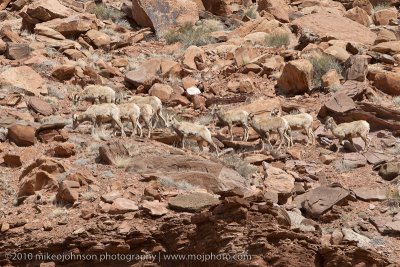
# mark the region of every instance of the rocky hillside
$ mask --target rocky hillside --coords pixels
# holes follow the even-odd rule
[[[398,0],[213,0],[0,0],[0,237],[0,266],[319,266],[400,266],[400,41]],[[282,115],[308,113],[312,118],[306,129],[288,128],[289,119]],[[140,117],[122,117],[122,103],[135,101]],[[228,125],[234,113],[244,114],[246,123],[233,125],[231,137]],[[293,146],[280,139],[272,120],[279,122],[281,136],[292,135]],[[153,96],[151,105],[138,104],[137,96]],[[269,145],[265,134],[256,127],[273,127]],[[131,126],[140,123],[143,133],[141,137]],[[90,111],[99,106],[103,117]],[[126,120],[123,132],[115,125]],[[156,117],[158,100],[163,103]],[[201,136],[201,141],[190,140],[194,136]]]

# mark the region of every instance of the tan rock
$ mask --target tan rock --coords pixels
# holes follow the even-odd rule
[[[259,0],[258,3],[258,11],[262,11],[264,10],[268,12],[274,16],[277,20],[284,23],[289,22],[289,7],[285,0]]]
[[[24,91],[26,94],[31,95],[47,94],[48,92],[43,80],[41,76],[31,68],[27,66],[20,66],[18,67],[11,67],[4,71],[0,75],[0,85],[3,87],[8,85],[16,87]]]
[[[285,199],[279,204],[284,204],[286,201],[291,195],[291,193],[294,188],[294,184],[295,180],[294,177],[281,169],[275,167],[269,166],[266,173],[265,178],[264,184],[266,188],[266,191],[276,193],[280,196],[280,199]]]
[[[169,100],[173,92],[173,88],[171,86],[164,84],[158,83],[156,83],[150,88],[149,93],[152,96],[157,96],[161,101],[165,102]]]
[[[161,70],[161,60],[156,58],[152,59],[151,59],[144,62],[135,70],[130,71],[125,74],[125,80],[133,85],[137,87],[141,85],[148,87],[148,88],[156,82],[159,78],[159,74],[158,74]]]
[[[346,12],[344,16],[360,24],[368,27],[369,26],[371,22],[370,20],[371,20],[367,12],[363,9],[359,7],[354,7]]]
[[[385,93],[395,96],[400,95],[400,73],[396,72],[382,71],[377,73],[373,76],[369,76],[369,79],[374,82],[373,83],[374,86]]]
[[[350,55],[344,48],[337,46],[331,46],[324,50],[324,53],[330,55],[335,58],[340,62],[342,63],[346,62]]]
[[[29,97],[27,103],[28,107],[32,109],[35,112],[41,114],[45,116],[49,116],[53,114],[54,112],[52,105],[38,97],[34,96],[33,97]]]
[[[325,88],[332,88],[340,86],[340,77],[336,70],[337,69],[330,69],[328,72],[323,75],[321,79],[322,81],[322,86]]]
[[[140,0],[132,0],[132,14],[133,18],[139,25],[153,28],[156,32],[157,36],[161,36],[166,33],[169,29],[189,23],[193,25],[199,20],[198,9],[197,4],[189,0],[146,0],[148,1]]]
[[[6,58],[13,60],[18,60],[26,58],[31,54],[31,49],[27,43],[13,43],[9,42],[8,41],[5,56],[6,54]]]
[[[47,36],[47,37],[58,40],[65,40],[65,38],[62,34],[55,30],[51,28],[45,26],[41,24],[36,24],[34,29],[36,34],[39,35]]]
[[[0,54],[4,54],[5,53],[7,48],[7,44],[1,39],[0,40]]]
[[[374,33],[366,27],[350,19],[342,17],[336,14],[323,12],[307,15],[294,20],[293,24],[297,25],[303,28],[307,28],[318,35],[320,38],[325,37],[341,40],[365,44],[368,45],[372,44],[376,38],[376,34]]]
[[[205,52],[202,48],[195,46],[191,46],[189,47],[188,47],[184,54],[182,62],[183,66],[189,69],[194,70],[202,70],[205,63],[207,59]]]
[[[136,211],[139,209],[137,205],[134,201],[124,198],[118,198],[114,200],[114,201],[111,205],[109,212],[111,214],[123,214],[129,212]]]
[[[79,196],[79,194],[77,190],[75,189],[80,187],[79,183],[75,181],[71,181],[65,180],[67,181],[62,181],[59,186],[58,192],[56,196],[56,199],[59,201],[71,202],[72,203],[78,200]]]
[[[313,66],[308,60],[304,59],[300,59],[298,60],[294,60],[287,63],[284,68],[280,77],[277,82],[277,86],[283,93],[290,94],[300,94],[308,92],[312,89],[312,78]]]
[[[95,17],[87,15],[75,15],[65,18],[57,18],[49,21],[43,22],[39,25],[50,28],[60,33],[66,37],[76,36],[82,33],[85,33],[92,29],[97,29],[95,22],[94,24]]]
[[[396,35],[394,32],[384,28],[380,28],[378,32],[378,35],[374,43],[375,44],[384,43],[382,42],[396,41],[397,39]]]
[[[397,12],[396,8],[392,7],[394,8],[390,8],[379,10],[374,12],[373,19],[374,23],[377,25],[387,25],[392,21],[398,20],[397,19]]]
[[[52,71],[51,75],[60,81],[70,80],[75,75],[76,71],[76,69],[74,65],[70,64],[63,64],[65,65],[56,66]]]
[[[105,48],[109,46],[111,42],[111,38],[106,34],[102,32],[95,30],[89,30],[86,34],[87,38],[89,39],[91,43],[93,43],[96,48]]]
[[[346,76],[347,80],[354,80],[362,82],[365,81],[368,70],[368,62],[366,57],[361,55],[354,55],[349,58],[345,64],[346,68]]]
[[[215,15],[222,16],[227,16],[232,14],[232,13],[235,9],[234,5],[236,4],[235,1],[229,0],[202,0],[203,5],[205,10],[209,11],[210,12]]]
[[[32,126],[17,124],[14,125],[8,128],[8,134],[7,136],[10,141],[14,143],[18,146],[31,146],[35,144],[35,130]]]
[[[25,13],[31,17],[39,21],[47,21],[58,18],[65,18],[75,13],[75,11],[63,5],[57,0],[42,0],[40,1],[34,1],[32,4],[28,5],[23,13]]]
[[[151,215],[156,216],[162,216],[168,213],[169,210],[166,208],[167,206],[166,204],[161,202],[159,200],[149,201],[145,201],[147,200],[143,201],[142,205],[141,205],[144,210],[148,211]]]
[[[257,57],[257,53],[255,49],[251,46],[243,46],[238,48],[237,48],[234,53],[234,58],[237,66],[242,66],[248,64]]]
[[[383,42],[376,45],[371,48],[372,51],[388,54],[392,55],[400,53],[400,41],[389,41],[387,42]]]
[[[194,95],[192,99],[193,107],[194,109],[198,109],[202,110],[205,109],[206,99],[206,98],[200,95],[195,95],[195,97]]]
[[[359,7],[366,11],[368,15],[371,15],[373,10],[373,6],[369,0],[354,0],[352,4],[353,7]]]
[[[213,195],[208,193],[196,192],[185,194],[181,194],[177,196],[170,199],[168,203],[169,207],[177,211],[184,211],[193,212],[205,208],[218,205],[220,202],[217,197]]]

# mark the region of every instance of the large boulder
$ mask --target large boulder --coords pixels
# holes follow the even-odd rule
[[[264,10],[268,12],[274,16],[277,20],[284,23],[289,22],[289,7],[285,0],[259,0],[258,3],[258,11],[262,11]]]
[[[300,59],[298,60],[294,60],[287,63],[283,69],[282,74],[278,80],[277,86],[283,93],[290,94],[300,94],[308,92],[312,89],[312,82],[313,66],[308,60],[304,59]]]
[[[24,93],[30,95],[48,94],[47,88],[44,81],[42,77],[30,67],[26,66],[20,66],[18,67],[12,67],[7,69],[0,74],[0,83],[1,87],[10,86],[14,87],[16,90],[20,90]]]
[[[361,55],[352,55],[347,61],[345,65],[346,65],[346,76],[347,80],[354,80],[362,82],[365,81],[368,70],[368,62],[366,57]]]
[[[86,34],[86,36],[90,43],[91,43],[97,48],[104,48],[109,46],[111,42],[111,38],[106,34],[102,32],[95,30],[91,29],[93,30],[89,30]]]
[[[313,218],[317,218],[321,215],[326,212],[330,209],[335,205],[340,205],[347,200],[349,196],[349,192],[342,187],[328,186],[321,186],[307,192],[304,194],[298,196],[293,200],[299,209],[304,209],[307,215]]]
[[[372,47],[371,50],[376,52],[388,54],[392,55],[400,53],[400,41],[389,41],[387,42],[382,42]]]
[[[146,87],[151,87],[154,83],[160,79],[159,74],[161,71],[161,60],[156,58],[152,59],[151,59],[144,62],[135,70],[130,71],[125,74],[125,81],[137,87],[141,85],[145,86]]]
[[[66,18],[59,18],[51,20],[52,21],[42,22],[40,25],[43,27],[49,28],[56,31],[60,33],[66,37],[73,37],[83,33],[85,33],[92,29],[97,29],[97,25],[95,23],[96,19],[94,15],[88,14],[81,14],[79,15],[73,15]]]
[[[170,86],[166,84],[159,83],[155,83],[150,89],[149,91],[149,95],[158,97],[161,101],[165,102],[169,100],[173,92],[173,88]]]
[[[170,199],[168,203],[169,207],[174,210],[181,211],[193,212],[212,206],[217,206],[220,202],[217,197],[211,194],[207,193],[197,192],[186,194],[182,194]]]
[[[25,6],[19,15],[23,18],[22,24],[23,22],[23,28],[31,29],[32,30],[37,23],[48,21],[59,18],[66,18],[76,13],[75,11],[63,5],[57,0],[44,0],[40,1],[34,1],[30,4]]]
[[[370,24],[370,18],[367,12],[363,9],[359,7],[354,7],[346,12],[344,16],[360,24],[368,27]]]
[[[371,74],[368,75],[369,80],[373,81],[373,85],[381,91],[391,95],[396,95],[394,96],[400,95],[400,73],[396,72],[383,71],[379,71],[379,72]]]
[[[359,7],[366,11],[368,15],[371,15],[373,10],[373,7],[369,0],[354,0],[352,4],[353,7]]]
[[[140,26],[150,27],[155,30],[158,36],[162,36],[164,34],[170,29],[177,26],[181,26],[187,23],[194,25],[199,19],[197,4],[189,0],[132,0],[132,12],[133,18]]]
[[[316,34],[321,38],[344,40],[345,41],[356,42],[364,44],[369,45],[373,44],[376,38],[376,34],[366,27],[350,19],[341,16],[337,14],[325,12],[320,12],[306,15],[294,20],[293,24],[297,25],[302,28],[307,28]]]
[[[35,144],[35,130],[32,126],[17,124],[14,125],[8,128],[8,138],[11,142],[15,143],[18,146],[31,146]]]
[[[397,19],[397,11],[395,7],[391,8],[389,8],[376,11],[373,16],[373,20],[376,25],[387,25],[392,21],[398,20]]]

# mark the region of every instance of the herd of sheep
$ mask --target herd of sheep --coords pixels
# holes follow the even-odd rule
[[[84,100],[93,103],[85,112],[73,115],[73,128],[75,129],[81,122],[88,121],[92,122],[92,134],[95,134],[97,128],[102,128],[102,123],[111,122],[115,134],[118,126],[122,136],[126,135],[124,129],[123,122],[127,121],[132,123],[133,135],[138,133],[141,138],[143,134],[141,121],[149,131],[147,137],[150,138],[153,128],[157,123],[161,119],[167,127],[172,128],[178,136],[183,149],[186,138],[196,140],[201,151],[203,141],[207,142],[219,155],[218,147],[213,141],[210,130],[206,126],[189,122],[176,120],[173,116],[162,116],[162,101],[157,96],[118,96],[112,88],[105,86],[89,85],[81,92],[73,96],[73,101],[75,105]],[[228,127],[231,142],[233,138],[232,129],[234,125],[242,125],[244,132],[243,141],[247,141],[249,136],[249,126],[261,137],[263,151],[266,142],[271,149],[270,133],[278,133],[280,140],[278,150],[285,142],[289,148],[293,145],[291,130],[304,130],[307,135],[307,146],[316,142],[312,127],[313,118],[310,114],[304,113],[281,116],[280,109],[274,108],[269,115],[257,115],[239,109],[224,111],[217,105],[211,112],[216,115],[221,124]],[[332,134],[339,139],[339,145],[343,145],[343,140],[348,140],[354,146],[352,138],[361,137],[365,143],[364,152],[368,149],[372,139],[368,136],[370,128],[369,123],[364,120],[360,120],[347,123],[336,124],[332,117],[327,117],[324,129],[331,130]]]

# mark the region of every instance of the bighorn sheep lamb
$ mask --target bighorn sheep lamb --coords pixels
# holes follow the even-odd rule
[[[88,85],[79,94],[75,94],[73,97],[73,101],[74,105],[77,105],[79,101],[83,100],[90,101],[93,105],[93,103],[97,104],[102,103],[115,103],[116,98],[116,94],[114,90],[111,88],[106,86],[92,85]]]
[[[140,118],[144,123],[148,130],[148,134],[147,137],[150,138],[152,131],[153,128],[152,121],[155,115],[155,113],[153,107],[149,104],[138,104],[138,105],[140,109]],[[141,131],[140,137],[142,137],[142,133]]]
[[[139,118],[141,114],[141,110],[139,106],[134,103],[123,103],[118,105],[118,107],[120,110],[120,117],[122,122],[125,121],[129,121],[132,123],[132,127],[133,131],[132,132],[132,137],[137,131],[137,126],[139,129],[139,135],[142,136],[142,128],[140,124],[139,123]]]
[[[91,121],[93,124],[92,131],[91,131],[94,136],[96,127],[101,127],[103,122],[107,122],[111,120],[114,126],[117,124],[121,130],[122,136],[125,136],[123,125],[120,119],[120,110],[116,104],[110,104],[106,104],[92,105],[84,112],[80,114],[73,114],[73,129],[76,129],[81,122],[87,121]]]
[[[212,139],[211,133],[206,126],[192,123],[183,121],[181,122],[177,121],[174,117],[171,118],[167,115],[166,125],[174,130],[180,139],[182,148],[184,149],[184,144],[185,138],[189,138],[197,141],[200,151],[203,151],[202,143],[204,139],[207,143],[215,149],[218,157],[219,153],[217,146]]]
[[[271,148],[270,137],[270,132],[277,132],[280,136],[280,143],[277,149],[280,149],[285,140],[290,148],[291,144],[290,142],[291,136],[291,131],[288,122],[284,119],[280,117],[262,117],[260,116],[256,117],[253,113],[249,113],[249,123],[254,130],[259,134],[262,142],[262,150],[264,150],[266,141]]]
[[[370,126],[368,122],[364,120],[360,120],[347,123],[342,123],[338,125],[336,123],[332,117],[328,117],[326,120],[325,127],[326,130],[331,130],[332,134],[339,139],[339,145],[336,151],[339,151],[339,146],[342,145],[343,147],[343,141],[346,140],[350,141],[354,148],[357,150],[353,142],[352,138],[357,137],[361,137],[365,143],[365,147],[363,151],[366,151],[370,145],[371,139],[368,135],[370,130]]]
[[[156,115],[155,118],[155,120],[153,124],[153,128],[156,125],[160,117],[161,118],[165,125],[166,123],[166,121],[163,115],[162,114],[162,103],[160,99],[158,97],[154,96],[140,96],[134,95],[136,96],[127,96],[127,101],[129,102],[133,102],[137,104],[148,104],[152,106]]]
[[[249,114],[247,111],[241,110],[236,110],[222,111],[220,107],[218,105],[214,108],[213,112],[217,117],[222,125],[224,126],[228,126],[228,130],[230,135],[230,140],[233,141],[233,136],[232,129],[233,125],[237,124],[241,125],[244,130],[244,135],[242,140],[247,142],[248,138],[248,129],[249,131],[248,122],[248,118]]]
[[[291,114],[283,116],[281,117],[283,118],[288,122],[291,129],[292,130],[299,130],[304,129],[307,135],[307,142],[306,146],[308,146],[311,140],[311,144],[314,145],[315,141],[315,136],[312,128],[313,118],[310,114],[306,113],[300,113],[298,114]],[[280,111],[278,108],[274,108],[271,112],[271,117],[275,117],[280,115]],[[291,145],[293,145],[293,141],[291,137],[290,139]]]

